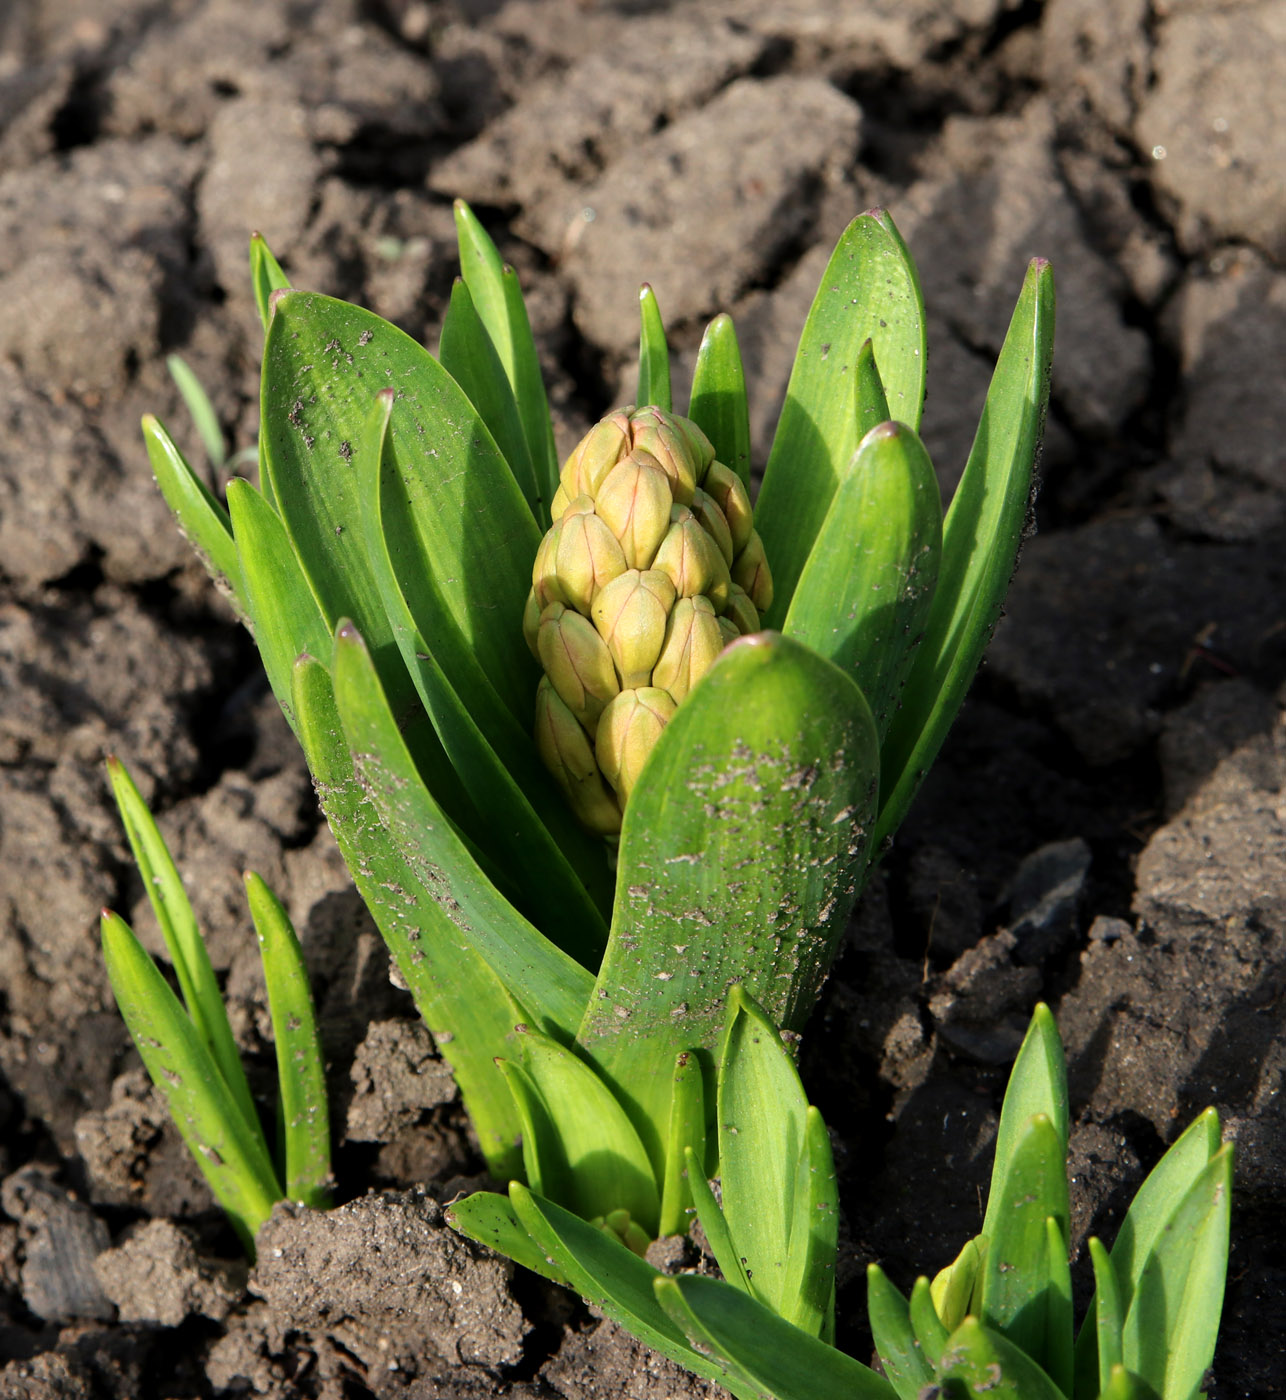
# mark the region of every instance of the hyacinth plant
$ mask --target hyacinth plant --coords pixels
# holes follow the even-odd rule
[[[886,212],[859,216],[841,237],[807,320],[753,515],[746,392],[732,321],[719,316],[702,339],[686,414],[673,412],[668,348],[655,298],[644,288],[637,406],[608,416],[560,468],[534,344],[516,278],[468,208],[456,208],[461,264],[436,356],[365,309],[291,287],[261,238],[251,241],[252,278],[265,331],[258,486],[234,479],[224,509],[154,417],[143,421],[152,466],[177,518],[255,636],[272,686],[303,748],[338,845],[462,1091],[490,1171],[519,1195],[482,1197],[459,1221],[519,1257],[531,1256],[532,1222],[517,1200],[605,1227],[631,1246],[685,1229],[699,1189],[688,1162],[715,1176],[727,1149],[714,1127],[731,987],[774,1025],[798,1031],[810,1011],[870,864],[896,829],[959,707],[997,617],[1026,521],[1046,400],[1053,329],[1052,271],[1039,259],[1029,267],[963,477],[944,520],[933,470],[917,434],[925,390],[925,317],[913,261]]]
[[[101,921],[102,952],[117,1004],[148,1071],[200,1169],[249,1255],[253,1258],[255,1233],[279,1199],[291,1199],[319,1209],[328,1206],[331,1176],[329,1123],[324,1070],[306,971],[298,939],[283,906],[255,872],[245,872],[247,901],[260,948],[275,1044],[278,1082],[276,1152],[271,1151],[237,1048],[211,962],[177,868],[148,807],[124,765],[112,757],[106,765],[121,819],[180,989],[177,996],[133,931],[118,914],[104,909]]]

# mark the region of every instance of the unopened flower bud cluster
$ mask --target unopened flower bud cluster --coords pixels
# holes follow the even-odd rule
[[[714,460],[714,449],[696,423],[653,407],[620,409],[598,423],[567,457],[552,506],[553,524],[538,549],[523,625],[527,641],[545,672],[537,693],[536,736],[540,753],[585,826],[608,837],[618,832],[625,802],[660,731],[727,643],[759,629],[761,613],[772,601],[772,581],[745,487],[734,470]]]

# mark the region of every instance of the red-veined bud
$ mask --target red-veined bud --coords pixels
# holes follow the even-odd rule
[[[537,635],[542,607],[534,586],[530,591],[525,605],[522,624],[524,637],[533,656],[539,661]]]
[[[591,608],[594,625],[610,650],[623,689],[648,685],[665,638],[667,620],[677,596],[670,578],[662,572],[630,570],[610,582],[600,591]]]
[[[597,423],[580,441],[566,459],[560,474],[560,481],[569,501],[582,494],[594,497],[607,474],[630,450],[632,443],[630,420],[632,406],[614,412]],[[554,518],[558,518],[559,512],[554,511]]]
[[[592,499],[583,495],[571,503],[561,520],[561,532],[555,555],[555,565],[561,586],[569,603],[587,616],[594,598],[605,585],[626,571],[627,565],[621,544],[605,522],[596,514]]]
[[[538,629],[538,649],[541,666],[560,697],[591,735],[604,708],[620,689],[611,655],[606,644],[589,621],[579,613],[555,602],[543,610]]]
[[[633,433],[633,452],[645,451],[655,459],[670,481],[673,498],[685,506],[691,502],[700,471],[704,465],[693,451],[690,443],[678,420],[661,409],[651,406],[640,409],[631,416],[630,422]]]
[[[706,472],[715,459],[715,450],[710,440],[701,428],[691,419],[675,415],[675,421],[687,440],[688,446],[697,465],[696,477],[698,485],[702,485]]]
[[[607,781],[616,791],[620,800],[624,804],[661,732],[675,712],[676,704],[666,691],[653,687],[622,690],[600,717],[595,749],[599,767]]]
[[[655,554],[653,569],[664,573],[672,580],[678,597],[692,597],[702,593],[710,598],[717,613],[722,611],[728,599],[731,580],[728,566],[712,536],[703,528],[690,509],[677,505],[671,509],[671,525]]]
[[[561,521],[556,521],[542,539],[533,565],[532,578],[533,587],[542,608],[553,602],[567,603],[567,595],[558,577],[556,567],[556,551],[562,528]]]
[[[760,630],[760,618],[757,610],[744,589],[734,583],[731,587],[729,599],[723,614],[737,627],[739,635],[749,635]]]
[[[760,614],[764,613],[771,605],[773,597],[773,584],[762,541],[757,531],[752,530],[746,545],[737,555],[732,566],[732,581],[743,588]]]
[[[733,621],[728,616],[721,616],[717,619],[725,645],[730,644],[742,635]]]
[[[677,705],[685,699],[690,689],[710,668],[726,643],[712,604],[704,595],[679,600],[670,616],[665,641],[653,672],[653,685],[668,692]]]
[[[694,493],[691,509],[703,528],[717,544],[726,564],[730,567],[734,557],[734,550],[730,527],[721,509],[711,496],[699,487]]]
[[[560,484],[556,490],[551,503],[551,519],[559,520],[569,505],[571,500],[565,488]]]
[[[592,831],[604,836],[612,836],[620,831],[621,808],[604,781],[589,740],[580,724],[546,678],[542,677],[537,690],[535,736],[541,759],[562,788],[579,820]]]
[[[669,479],[649,453],[638,452],[631,454],[612,468],[603,481],[595,496],[596,512],[620,542],[628,567],[638,569],[649,569],[657,549],[669,526],[669,515],[673,500]]]
[[[712,498],[724,516],[732,537],[734,556],[745,548],[753,528],[753,511],[746,487],[736,472],[722,463],[715,461],[708,468],[702,487]]]

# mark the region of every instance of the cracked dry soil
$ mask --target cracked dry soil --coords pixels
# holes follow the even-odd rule
[[[743,337],[762,461],[803,314],[837,233],[863,207],[888,204],[918,258],[931,320],[927,441],[949,493],[959,473],[1027,256],[1049,255],[1059,278],[1059,343],[1037,521],[986,665],[936,770],[862,904],[804,1043],[808,1087],[835,1131],[846,1221],[839,1340],[865,1356],[862,1264],[879,1258],[899,1284],[946,1261],[976,1226],[1005,1071],[1034,999],[1054,1005],[1071,1061],[1077,1280],[1088,1231],[1111,1235],[1135,1185],[1191,1116],[1213,1102],[1240,1147],[1230,1284],[1211,1397],[1272,1396],[1286,1384],[1286,727],[1286,398],[1286,12],[1275,0],[466,0],[13,0],[0,19],[0,1397],[16,1400],[220,1397],[673,1397],[705,1391],[558,1292],[473,1249],[444,1228],[439,1204],[480,1171],[452,1086],[348,884],[252,652],[169,520],[147,470],[137,419],[155,410],[202,461],[164,366],[178,350],[209,387],[233,448],[255,440],[259,338],[244,267],[247,232],[262,229],[298,284],[359,301],[434,345],[455,267],[450,198],[469,198],[524,277],[564,447],[630,389],[637,280],[652,282],[687,367],[707,315],[731,309]],[[249,1271],[143,1076],[113,1007],[93,933],[98,907],[114,904],[156,943],[108,796],[101,758],[120,753],[155,806],[193,891],[242,1043],[258,1073],[269,1068],[267,1019],[238,874],[249,864],[282,893],[303,936],[327,1042],[341,1207],[326,1217],[280,1208]]]

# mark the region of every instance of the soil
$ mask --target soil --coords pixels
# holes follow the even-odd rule
[[[259,334],[245,271],[247,233],[261,229],[297,284],[358,300],[434,345],[455,268],[450,198],[468,198],[524,278],[563,447],[630,390],[638,281],[652,282],[686,368],[710,313],[733,311],[748,362],[758,454],[765,454],[803,314],[837,234],[860,209],[887,204],[917,256],[930,316],[930,390],[925,435],[949,492],[958,476],[1028,256],[1050,256],[1059,282],[1059,340],[1036,524],[986,664],[944,753],[866,896],[804,1043],[807,1085],[835,1132],[847,1221],[839,1341],[865,1356],[863,1263],[878,1258],[901,1285],[947,1261],[977,1225],[1004,1075],[1035,999],[1050,1001],[1066,1038],[1071,1072],[1077,1279],[1085,1285],[1084,1236],[1111,1236],[1138,1181],[1195,1112],[1214,1103],[1239,1149],[1231,1273],[1211,1397],[1267,1396],[1286,1390],[1286,619],[1286,12],[1276,0],[616,0],[15,0],[0,20],[0,1397],[29,1400],[117,1397],[671,1397],[707,1392],[557,1291],[469,1246],[444,1227],[440,1206],[481,1171],[452,1087],[349,884],[249,642],[190,555],[151,482],[137,421],[152,410],[204,461],[163,361],[179,351],[209,388],[233,450],[255,441]],[[341,1206],[328,1216],[279,1207],[251,1272],[150,1089],[114,1009],[94,935],[99,907],[116,906],[159,948],[115,815],[100,760],[119,753],[154,803],[192,889],[251,1066],[269,1069],[268,1023],[238,877],[249,864],[283,895],[302,933],[327,1041]]]

